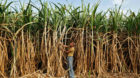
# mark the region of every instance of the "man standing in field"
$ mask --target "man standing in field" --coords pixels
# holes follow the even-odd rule
[[[67,54],[67,58],[69,70],[69,76],[70,78],[74,78],[74,74],[73,65],[73,57],[75,49],[74,46],[74,42],[72,41],[69,46],[63,45],[64,47],[68,47],[68,50],[64,52],[68,53]]]

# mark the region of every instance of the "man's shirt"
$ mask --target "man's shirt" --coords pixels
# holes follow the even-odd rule
[[[73,56],[74,55],[74,51],[75,51],[74,47],[73,47],[69,48],[68,52],[69,50],[68,56]]]

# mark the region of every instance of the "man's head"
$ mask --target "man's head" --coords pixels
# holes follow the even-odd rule
[[[73,47],[75,45],[73,41],[70,43],[70,47]]]

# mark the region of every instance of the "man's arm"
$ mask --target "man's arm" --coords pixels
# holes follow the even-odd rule
[[[74,47],[72,48],[67,51],[64,52],[69,53],[70,53],[74,51]]]
[[[66,53],[70,53],[72,51],[65,51]]]
[[[64,43],[60,43],[60,45],[61,45],[65,48],[69,47],[68,46],[63,44]]]
[[[69,46],[65,45],[62,45],[62,46],[67,48]]]

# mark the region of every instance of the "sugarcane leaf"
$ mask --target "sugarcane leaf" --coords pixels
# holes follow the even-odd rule
[[[24,27],[34,23],[35,22],[31,22],[27,23],[22,26],[21,27],[21,28],[16,31],[15,35],[16,37],[18,33],[22,30],[23,30]]]
[[[5,10],[9,8],[9,7],[13,2],[13,1],[9,3],[3,10],[4,13],[5,11]]]
[[[7,0],[4,1],[6,2],[2,5],[5,6],[6,6],[7,2]]]
[[[27,11],[29,9],[31,2],[31,0],[29,0],[28,4],[25,11]]]
[[[13,32],[6,26],[2,26],[5,30],[11,34],[13,34]]]
[[[12,7],[15,12],[18,13],[18,9],[14,7]]]

